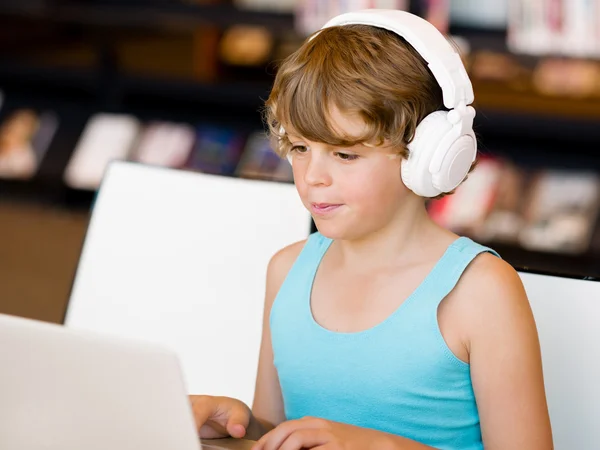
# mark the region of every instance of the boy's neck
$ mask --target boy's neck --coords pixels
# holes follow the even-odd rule
[[[383,267],[400,264],[406,264],[416,260],[424,260],[423,255],[446,247],[456,238],[454,234],[436,224],[429,216],[422,200],[419,199],[421,203],[410,205],[398,212],[395,219],[383,228],[357,239],[349,240],[337,240],[336,246],[341,265],[349,267],[359,267],[363,270],[377,270]]]

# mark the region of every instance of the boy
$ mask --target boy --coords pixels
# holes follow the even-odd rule
[[[271,133],[278,138],[277,151],[292,162],[295,184],[305,206],[310,210],[319,232],[274,254],[268,268],[263,335],[253,409],[232,398],[200,396],[191,398],[201,437],[231,436],[258,439],[256,450],[338,449],[509,449],[551,450],[552,438],[544,390],[539,344],[532,314],[518,274],[491,250],[437,226],[426,213],[425,198],[449,194],[469,173],[477,147],[473,133],[470,82],[452,49],[429,23],[401,11],[369,10],[337,17],[282,64],[267,104],[266,117]]]

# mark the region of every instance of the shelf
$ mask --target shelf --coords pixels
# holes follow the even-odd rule
[[[95,103],[97,108],[118,111],[130,108],[133,104],[149,111],[155,110],[164,112],[168,108],[176,115],[206,117],[206,116],[224,114],[233,119],[251,118],[249,122],[256,123],[260,118],[260,110],[269,94],[271,83],[267,81],[225,81],[217,83],[207,83],[186,79],[116,73],[110,74],[106,80],[100,69],[90,68],[85,69],[79,68],[50,67],[25,63],[8,62],[0,60],[0,89],[7,91],[7,105],[15,97],[35,100],[42,99],[55,100],[59,102],[70,99],[84,103]]]
[[[88,118],[97,111],[135,114],[143,120],[158,119],[196,123],[213,120],[251,129],[261,127],[260,111],[269,93],[272,74],[259,74],[258,81],[242,81],[242,72],[231,71],[228,80],[224,76],[212,84],[191,79],[127,72],[120,65],[113,44],[120,42],[120,36],[138,35],[175,30],[192,30],[204,24],[223,26],[243,23],[266,26],[276,33],[293,32],[293,15],[240,10],[231,5],[197,6],[180,4],[124,5],[116,1],[75,4],[71,1],[61,5],[44,6],[41,1],[11,7],[0,5],[0,19],[7,23],[13,18],[23,18],[29,26],[46,23],[49,29],[76,30],[74,34],[65,33],[65,39],[85,43],[95,58],[77,68],[62,67],[54,62],[20,62],[10,57],[0,60],[0,88],[6,88],[6,107],[25,106],[56,108],[68,128],[50,150],[52,157],[43,162],[38,176],[29,182],[0,181],[0,197],[45,203],[69,209],[90,209],[96,193],[66,188],[62,180],[62,174]],[[477,98],[475,126],[484,152],[507,153],[516,163],[530,166],[588,168],[600,171],[598,144],[600,140],[600,99],[582,100],[540,96],[532,90],[518,91],[501,83],[473,80]],[[487,243],[518,269],[574,276],[600,276],[600,255],[591,253],[578,256],[528,251],[515,245]],[[488,33],[471,29],[466,37],[476,43],[472,47],[504,51],[502,32]]]
[[[504,53],[508,51],[506,40],[507,33],[505,29],[494,29],[471,27],[451,25],[450,24],[449,35],[455,37],[459,37],[467,40],[471,51],[486,50],[490,50]]]
[[[170,2],[145,2],[138,4],[126,4],[110,1],[89,3],[68,1],[61,4],[32,7],[14,5],[0,6],[0,15],[12,16],[27,19],[48,21],[53,23],[74,24],[81,26],[132,28],[192,29],[204,25],[216,25],[221,27],[242,24],[263,26],[276,33],[290,32],[294,26],[294,19],[292,14],[263,11],[244,10],[228,4],[198,5]]]
[[[494,242],[482,243],[482,244],[494,249],[508,262],[518,270],[543,274],[555,275],[559,275],[564,277],[594,279],[600,280],[600,254],[595,254],[591,252],[580,255],[575,255],[536,251],[532,251],[513,245]]]
[[[511,98],[510,94],[499,89],[494,93],[481,89],[477,89],[475,129],[483,137],[483,141],[498,142],[505,146],[528,147],[541,146],[540,150],[549,149],[556,145],[558,151],[564,151],[567,144],[571,152],[591,152],[597,156],[597,147],[600,140],[600,102],[596,111],[593,104],[588,107],[591,117],[581,117],[565,114],[567,101],[556,99],[547,101],[563,105],[562,109],[551,114],[539,108],[526,108],[524,100],[523,108],[509,108],[510,100],[504,100],[501,104],[492,98]],[[270,81],[225,81],[212,84],[183,79],[124,74],[115,74],[111,89],[121,99],[145,99],[147,104],[165,102],[174,108],[187,109],[211,104],[230,111],[232,116],[248,113],[258,113],[270,91]],[[101,96],[101,75],[94,69],[75,69],[38,66],[0,61],[0,85],[19,86],[25,90],[68,91],[79,92],[92,96]]]
[[[99,77],[96,71],[91,68],[87,69],[81,68],[72,68],[49,66],[4,60],[0,60],[0,83],[31,85],[34,87],[45,87],[73,89],[78,89],[91,92],[97,90]]]
[[[270,91],[270,83],[235,81],[210,84],[188,80],[175,80],[162,78],[127,75],[122,77],[121,88],[129,95],[140,95],[180,102],[218,103],[225,106],[232,106],[257,109],[268,96]]]
[[[506,154],[516,162],[526,166],[540,166],[568,168],[576,169],[587,168],[600,171],[600,156],[598,152],[600,139],[600,119],[582,119],[516,111],[496,109],[484,105],[477,107],[477,115],[474,122],[474,129],[478,136],[481,151]]]
[[[487,82],[479,82],[474,79],[473,84],[476,94],[476,101],[486,107],[509,111],[517,111],[549,117],[556,116],[567,118],[600,121],[600,97],[590,98],[573,98],[558,96],[543,95],[527,90],[522,91],[509,88],[501,83]]]

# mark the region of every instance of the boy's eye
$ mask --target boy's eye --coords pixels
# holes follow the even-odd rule
[[[304,153],[308,150],[306,146],[302,145],[294,145],[291,149],[290,151],[293,151],[299,153]]]
[[[354,154],[350,154],[341,152],[336,152],[336,155],[341,159],[345,161],[349,161],[356,160],[359,156]]]

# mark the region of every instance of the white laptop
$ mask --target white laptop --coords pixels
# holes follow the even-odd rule
[[[239,449],[250,448],[250,442],[241,440],[215,440],[201,444],[198,437],[179,362],[175,354],[168,349],[141,341],[127,340],[12,316],[0,315],[0,445],[0,449],[21,450],[121,450],[125,449],[156,450],[192,450]]]
[[[0,316],[0,449],[23,450],[80,450],[133,449],[156,450],[162,449],[201,450],[188,401],[187,392],[177,357],[170,351],[149,343],[122,339],[4,315]],[[600,390],[596,387],[600,376],[600,329],[597,322],[600,317],[600,281],[572,279],[520,272],[534,312],[541,342],[545,381],[556,450],[597,450],[600,446],[600,428],[595,425],[600,414]],[[251,445],[248,441],[226,440],[203,445],[203,450],[219,448],[249,449]]]

